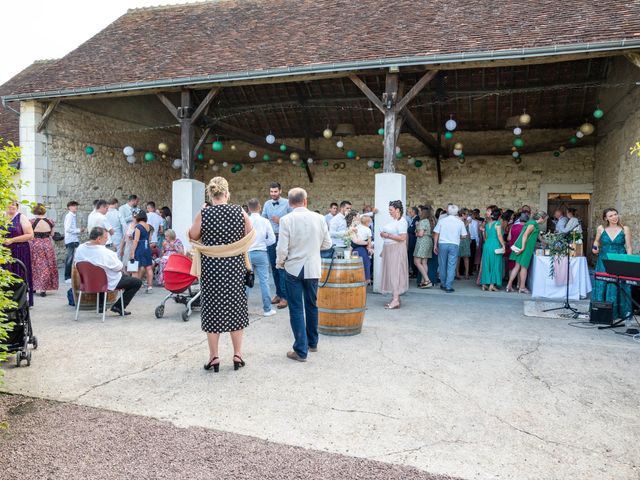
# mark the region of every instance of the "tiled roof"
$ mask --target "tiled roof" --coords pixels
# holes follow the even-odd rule
[[[188,78],[235,73],[395,58],[547,47],[627,40],[640,40],[640,2],[577,0],[568,3],[555,0],[524,0],[517,2],[458,0],[222,0],[208,2],[131,10],[69,54],[13,89],[10,94],[45,92],[182,78],[188,84]]]
[[[23,85],[29,83],[33,77],[57,60],[40,60],[35,62],[12,78],[4,84],[0,86],[0,97],[22,88]],[[8,108],[3,107],[0,102],[0,137],[5,142],[12,141],[15,145],[19,145],[19,115]],[[13,105],[12,108],[16,109],[17,105]]]

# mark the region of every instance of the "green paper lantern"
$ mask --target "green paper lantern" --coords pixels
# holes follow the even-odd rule
[[[235,174],[237,171],[236,167],[235,166],[230,169],[231,173]]]
[[[155,160],[155,156],[153,152],[146,152],[144,155],[144,161],[149,162]]]
[[[214,141],[212,145],[213,151],[214,151],[218,152],[223,150],[223,144],[221,141],[217,140],[215,141]]]
[[[403,152],[399,151],[400,152],[397,152],[395,156],[396,156],[397,159],[402,159],[404,155],[403,156]]]
[[[264,154],[262,158],[264,162],[265,161],[270,161],[271,159],[270,155],[268,154]]]
[[[414,166],[417,168],[418,168],[422,167],[423,163],[421,160],[417,160],[414,162]]]
[[[573,136],[569,138],[569,143],[573,145],[575,145],[576,144],[578,140],[576,136]]]
[[[283,144],[279,146],[280,150],[280,151],[285,152],[287,150],[287,146]]]
[[[323,163],[324,168],[325,167],[328,167],[329,166],[329,162],[325,160]]]
[[[377,135],[383,136],[385,132],[384,128],[379,128],[377,132],[379,134]]]
[[[524,142],[523,139],[518,137],[519,138],[514,139],[513,144],[514,146],[518,148],[522,148],[524,146]]]
[[[554,151],[553,154],[554,157],[558,157],[562,154],[558,151]]]
[[[352,159],[356,157],[356,152],[352,150],[348,150],[346,156],[347,154],[347,158]]]
[[[445,139],[450,140],[452,139],[454,135],[453,132],[449,131],[447,131],[444,135]]]
[[[95,151],[95,149],[91,146],[86,146],[85,149],[85,153],[88,155],[93,155]]]
[[[241,164],[235,164],[234,167],[238,173],[240,171],[244,168],[243,167]]]
[[[593,112],[593,114],[594,118],[599,119],[601,119],[604,115],[604,111],[599,108]]]
[[[204,160],[204,156],[201,152],[199,155],[198,153],[197,159],[200,160]],[[146,155],[145,156],[146,158]]]
[[[375,169],[379,169],[381,167],[381,163],[379,161],[375,161],[373,165],[374,170]]]

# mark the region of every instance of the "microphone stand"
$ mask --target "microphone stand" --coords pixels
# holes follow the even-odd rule
[[[571,247],[569,242],[567,240],[565,251],[565,255],[567,259],[567,276],[566,283],[565,302],[561,307],[557,307],[549,309],[543,310],[543,312],[547,312],[559,310],[569,310],[572,314],[572,318],[576,319],[581,313],[575,308],[571,306],[569,301],[570,271],[571,266],[570,263],[570,251],[575,250],[575,249]],[[562,234],[567,238],[568,233]]]

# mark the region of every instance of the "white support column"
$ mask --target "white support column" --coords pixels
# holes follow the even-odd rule
[[[389,213],[389,202],[396,200],[401,200],[406,213],[406,179],[405,175],[396,173],[381,173],[375,175],[375,206],[379,212],[375,216],[375,229],[374,236],[375,240],[374,265],[373,291],[380,294],[381,268],[382,260],[379,254],[382,252],[384,240],[379,236],[383,226],[391,220]]]
[[[205,186],[202,182],[191,179],[182,179],[173,182],[172,191],[172,227],[175,232],[177,237],[183,242],[186,251],[190,249],[190,244],[188,241],[187,232],[201,208],[205,200]]]
[[[20,126],[19,130],[21,154],[20,167],[20,179],[26,183],[19,192],[20,200],[27,200],[31,202],[41,202],[47,205],[52,197],[57,197],[57,186],[49,183],[48,172],[49,168],[47,154],[47,139],[45,135],[36,131],[45,109],[41,103],[34,101],[23,101],[20,105]]]

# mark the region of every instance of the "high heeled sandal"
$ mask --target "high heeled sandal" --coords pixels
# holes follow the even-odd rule
[[[240,368],[245,366],[245,363],[243,359],[238,355],[233,355],[234,370],[238,370]],[[240,360],[241,361],[236,361],[236,358]]]
[[[530,294],[531,292],[526,288],[522,288],[524,289],[520,289],[519,288],[518,293],[526,294]]]
[[[489,288],[485,285],[482,285],[482,291],[487,291],[488,289]]]
[[[219,371],[220,363],[212,363],[220,359],[217,356],[212,359],[206,364],[204,365],[204,369],[207,370],[211,370],[209,369],[213,368],[214,372],[218,373]]]

